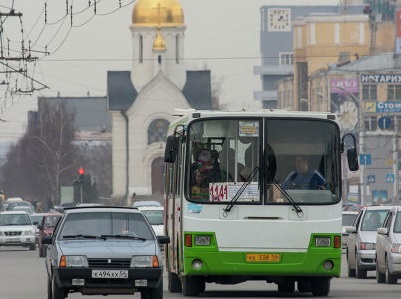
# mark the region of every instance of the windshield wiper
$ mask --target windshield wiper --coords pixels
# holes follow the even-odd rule
[[[295,201],[282,187],[277,181],[273,179],[272,181],[274,186],[277,187],[287,200],[290,202],[294,209],[297,214],[302,213],[303,213],[303,210],[301,208]]]
[[[232,208],[237,201],[238,199],[246,188],[251,182],[254,177],[260,169],[258,166],[254,168],[251,173],[248,177],[246,181],[245,181],[229,203],[224,210],[224,212],[230,212]]]
[[[63,239],[99,239],[106,240],[106,238],[102,236],[88,235],[80,234],[76,234],[78,235],[67,235],[63,236]]]
[[[128,239],[132,239],[146,241],[146,238],[140,237],[129,235],[118,234],[116,235],[101,235],[102,238],[115,238]]]

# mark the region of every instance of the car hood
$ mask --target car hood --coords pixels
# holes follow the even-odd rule
[[[377,233],[376,231],[360,231],[360,237],[362,242],[375,243],[376,243],[376,239]]]
[[[156,248],[155,244],[158,243],[154,240],[149,240],[145,241],[139,240],[113,240],[107,239],[105,240],[77,240],[57,241],[63,255],[85,255],[90,258],[113,257],[124,257],[129,258],[135,255],[156,255]]]
[[[0,226],[0,231],[19,231],[34,230],[36,229],[36,227],[31,225],[12,225],[8,226]]]

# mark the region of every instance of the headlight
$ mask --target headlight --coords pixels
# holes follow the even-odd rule
[[[200,235],[196,235],[195,238],[195,245],[203,246],[207,246],[210,245],[211,241],[211,237],[210,236]]]
[[[88,262],[86,256],[66,256],[62,255],[60,260],[59,267],[88,267]]]
[[[398,244],[394,243],[391,245],[391,249],[390,249],[392,253],[401,253],[401,244]]]
[[[35,231],[33,230],[26,230],[25,232],[24,230],[24,235],[34,235],[35,233]]]
[[[331,238],[329,237],[317,237],[315,240],[315,245],[318,247],[330,247],[331,245]]]
[[[157,256],[133,256],[132,258],[130,267],[136,268],[155,267],[159,267],[159,262]]]
[[[375,245],[376,245],[375,243],[361,242],[360,245],[360,249],[363,250],[375,250]]]

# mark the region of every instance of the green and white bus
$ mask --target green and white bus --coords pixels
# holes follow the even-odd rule
[[[340,276],[341,262],[341,192],[341,154],[346,148],[349,170],[358,170],[356,141],[353,135],[341,137],[335,114],[318,112],[291,112],[283,110],[263,110],[259,112],[233,112],[188,110],[177,112],[178,118],[169,126],[165,155],[166,168],[165,183],[165,234],[169,236],[171,241],[165,248],[166,269],[168,273],[168,288],[171,293],[181,292],[186,296],[196,296],[205,290],[206,283],[234,284],[252,280],[258,280],[278,284],[278,292],[294,292],[296,285],[299,292],[309,292],[317,296],[327,296],[330,291],[331,278]],[[310,183],[296,184],[284,188],[283,183],[294,169],[295,161],[299,155],[308,160],[310,169],[324,178],[325,184]]]

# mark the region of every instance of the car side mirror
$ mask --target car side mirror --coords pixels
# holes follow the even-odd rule
[[[42,231],[43,227],[42,225],[38,225],[37,227],[40,231],[41,229]]]
[[[377,230],[377,234],[384,235],[388,235],[388,229],[384,227],[379,228]]]
[[[51,236],[44,236],[42,240],[42,244],[44,244],[51,245],[53,240],[53,235],[49,235]]]
[[[347,233],[351,234],[352,233],[356,233],[356,227],[347,227],[346,230]]]
[[[170,242],[170,237],[168,236],[157,236],[158,243],[161,244],[169,244]]]

